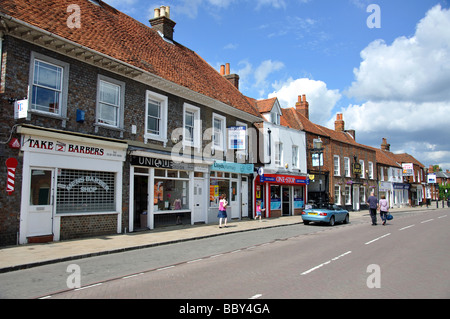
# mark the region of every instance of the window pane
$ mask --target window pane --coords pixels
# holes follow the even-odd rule
[[[148,133],[159,135],[159,120],[155,118],[153,118],[149,116],[148,119]]]
[[[160,118],[160,107],[161,103],[156,101],[150,100],[148,102],[148,115],[152,117],[159,118]]]
[[[194,126],[194,113],[190,112],[187,111],[185,117],[185,122],[186,126]]]
[[[40,111],[54,113],[59,115],[60,92],[44,88],[37,86],[33,86],[32,99],[32,109]]]
[[[104,103],[113,104],[111,105],[119,106],[120,102],[119,103],[120,97],[120,86],[110,83],[102,81],[100,83],[100,101]]]
[[[99,106],[99,122],[115,126],[117,126],[117,115],[118,109],[117,107],[106,104],[100,103]]]
[[[47,88],[57,90],[61,90],[62,68],[36,60],[35,63],[34,80],[34,84],[47,87]]]
[[[189,182],[181,180],[175,180],[173,179],[169,180],[155,179],[154,184],[154,211],[174,210],[178,210],[189,209]]]

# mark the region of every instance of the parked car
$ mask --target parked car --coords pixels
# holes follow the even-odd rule
[[[333,204],[323,204],[321,205],[312,205],[312,208],[304,210],[301,216],[305,225],[307,225],[311,222],[322,223],[326,223],[332,227],[337,222],[342,222],[345,224],[349,223],[349,212],[341,207],[337,205]]]

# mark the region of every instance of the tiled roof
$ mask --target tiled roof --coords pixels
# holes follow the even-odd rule
[[[233,85],[193,51],[176,42],[168,43],[152,28],[137,21],[123,13],[100,1],[100,7],[87,0],[1,0],[0,11],[12,17],[71,41],[129,64],[199,93],[258,117],[261,117],[253,105]],[[81,17],[81,28],[68,28],[67,20],[71,13],[66,10],[72,4],[76,4],[80,7]]]
[[[273,98],[262,100],[255,100],[257,108],[258,109],[260,113],[266,113],[271,112],[277,99],[276,97],[274,98]]]

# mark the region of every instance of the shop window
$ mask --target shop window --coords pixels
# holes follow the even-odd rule
[[[116,212],[116,206],[115,186],[116,178],[115,173],[111,172],[85,171],[62,169],[58,172],[57,181],[57,198],[56,213],[60,214],[65,213],[84,213],[107,212]]]
[[[304,188],[302,187],[294,187],[294,209],[299,209],[304,207]]]
[[[271,192],[270,195],[271,196],[270,205],[271,210],[277,210],[281,209],[281,187],[278,185],[273,185],[269,187]]]
[[[183,210],[189,210],[189,181],[185,180],[170,178],[172,179],[159,179],[155,178],[154,183],[154,211]]]
[[[222,197],[222,194],[226,194],[227,200],[230,201],[230,181],[227,179],[221,179],[211,178],[210,183],[210,207],[218,207],[219,205],[219,201],[221,195]]]

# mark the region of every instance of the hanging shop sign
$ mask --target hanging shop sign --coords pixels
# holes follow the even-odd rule
[[[7,172],[7,186],[6,190],[8,194],[8,195],[12,195],[15,189],[15,174],[18,163],[17,159],[13,158],[9,158],[6,160]]]
[[[403,175],[404,177],[409,176],[414,176],[414,174],[413,163],[402,163],[402,167]]]
[[[246,127],[244,126],[233,126],[228,128],[229,149],[238,150],[245,150],[246,148]]]

